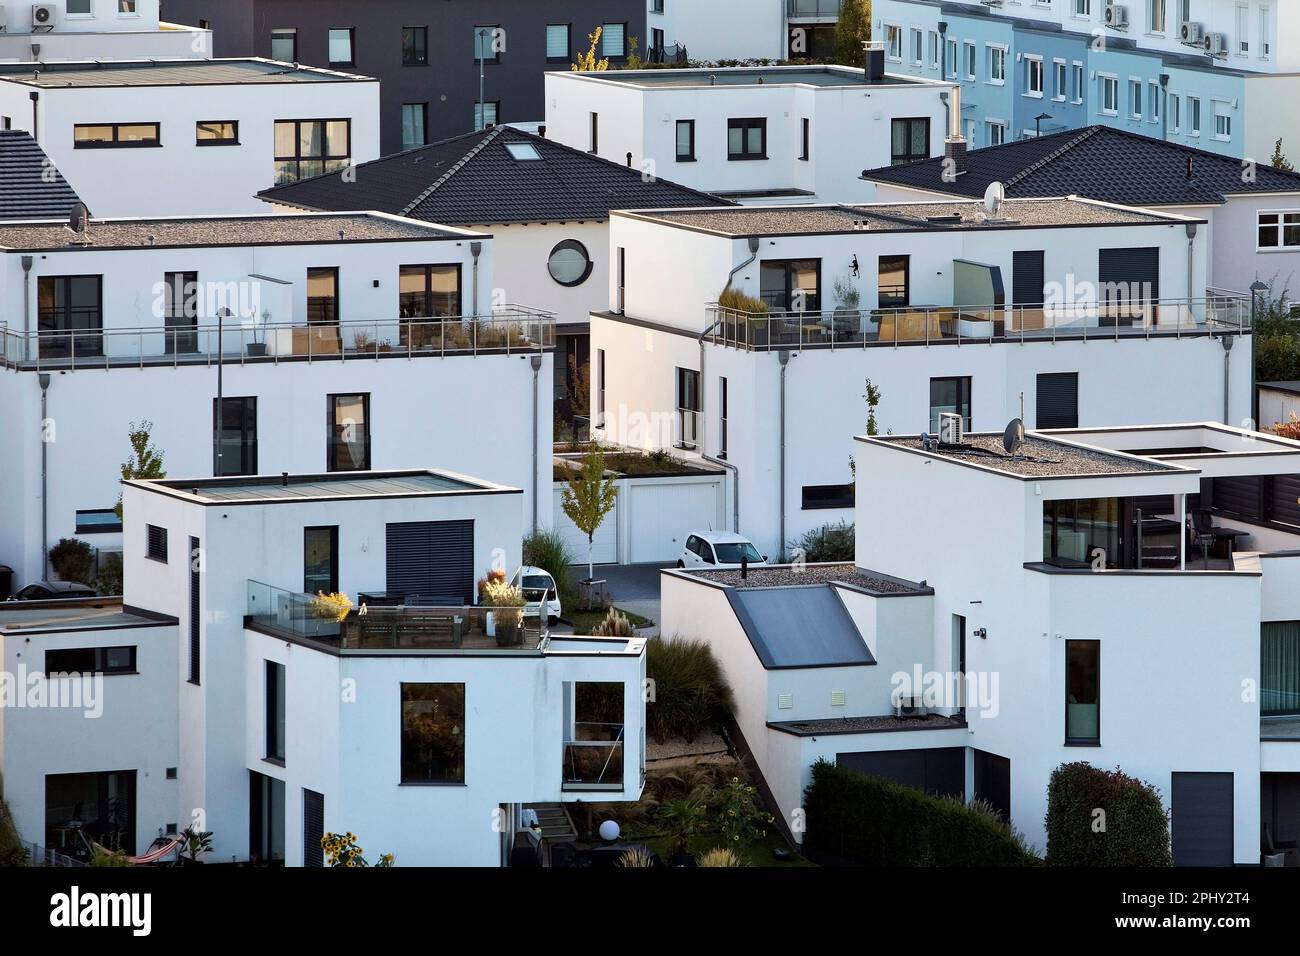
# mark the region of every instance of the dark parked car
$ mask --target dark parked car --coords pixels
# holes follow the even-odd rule
[[[14,596],[11,600],[22,601],[37,601],[67,599],[80,599],[97,597],[97,593],[94,589],[84,584],[73,582],[61,582],[41,581],[24,586]]]

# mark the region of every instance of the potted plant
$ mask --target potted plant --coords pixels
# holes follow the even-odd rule
[[[270,311],[265,311],[261,313],[260,323],[257,317],[254,317],[253,324],[253,341],[246,343],[246,349],[248,357],[261,357],[267,355],[267,346],[266,342],[262,341],[259,335],[259,326],[264,323],[269,323],[271,316]]]
[[[521,589],[506,583],[503,574],[501,579],[487,582],[483,589],[483,601],[493,610],[489,612],[494,618],[494,626],[492,631],[498,645],[504,647],[517,646],[523,643],[523,613],[527,602]]]
[[[204,862],[199,857],[212,849],[212,831],[201,831],[196,826],[192,825],[178,835],[181,841],[178,857],[182,865],[189,866],[200,865]]]
[[[336,593],[326,594],[321,591],[315,596],[310,599],[310,611],[312,618],[318,621],[332,621],[340,623],[347,618],[353,607],[351,600],[345,593]]]
[[[488,597],[488,590],[489,586],[505,584],[505,572],[501,569],[493,568],[488,570],[477,583],[478,604],[483,607],[491,608],[491,603]],[[489,609],[485,616],[485,630],[488,637],[496,636],[495,626],[496,620],[493,611]]]
[[[836,277],[832,288],[833,294],[838,304],[834,311],[833,324],[836,333],[874,332],[878,326],[878,319],[871,315],[862,315],[860,307],[860,291],[848,276]]]

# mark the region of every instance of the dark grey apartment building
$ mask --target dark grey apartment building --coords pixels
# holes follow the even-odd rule
[[[544,120],[543,71],[567,69],[579,51],[588,49],[587,35],[602,25],[601,53],[615,63],[625,61],[634,37],[639,55],[648,56],[665,45],[661,30],[647,36],[647,11],[662,0],[183,0],[162,0],[162,16],[165,21],[213,28],[216,56],[259,56],[360,73],[382,80],[382,150],[386,154],[502,123]],[[483,110],[480,117],[480,57],[482,61]]]

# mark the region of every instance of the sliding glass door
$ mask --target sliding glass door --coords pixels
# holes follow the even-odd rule
[[[102,275],[79,276],[45,276],[38,279],[38,324],[41,358],[103,356]]]
[[[1260,707],[1262,716],[1300,715],[1300,621],[1262,623],[1261,628],[1261,682]]]

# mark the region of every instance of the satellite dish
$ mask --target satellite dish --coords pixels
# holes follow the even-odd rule
[[[990,218],[998,218],[1001,213],[1002,206],[1005,201],[1005,190],[1003,184],[997,180],[990,183],[985,192],[983,204],[986,212]]]
[[[69,215],[68,228],[75,233],[80,235],[85,233],[89,216],[88,210],[84,203],[78,202],[72,208]]]
[[[1023,445],[1025,437],[1025,430],[1023,422],[1020,418],[1015,418],[1007,425],[1003,437],[1003,446],[1008,455],[1015,455]]]

